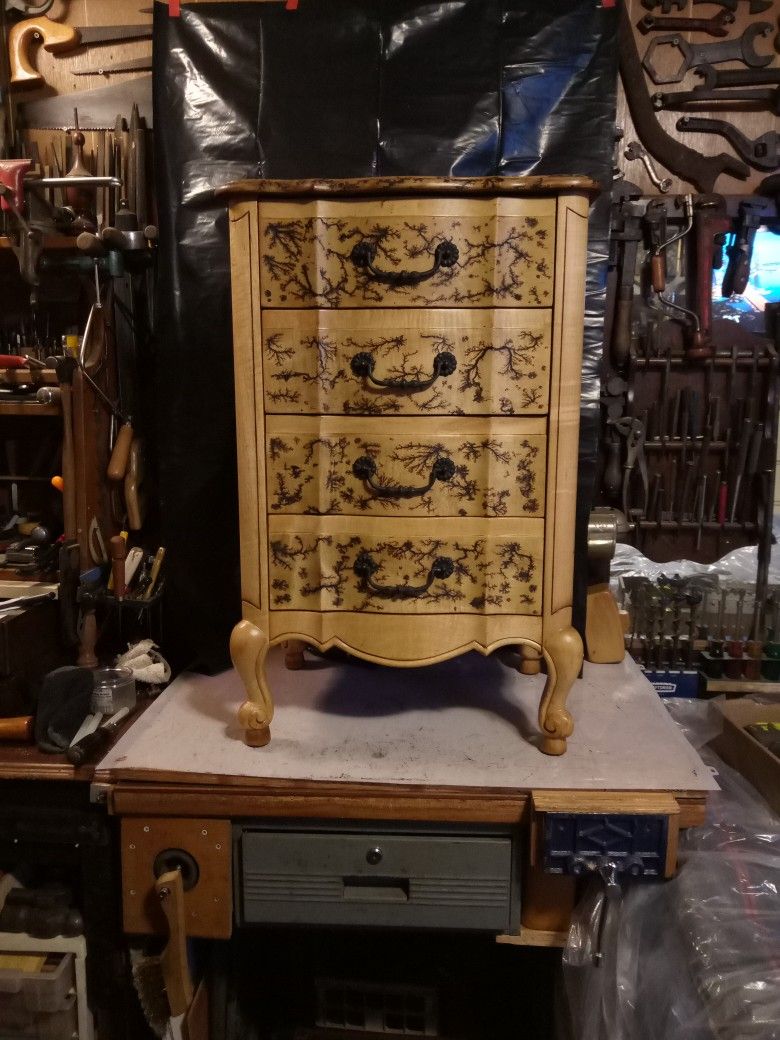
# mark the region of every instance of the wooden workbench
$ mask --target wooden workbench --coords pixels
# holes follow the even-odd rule
[[[168,813],[434,820],[515,823],[521,821],[530,791],[539,790],[624,792],[628,802],[637,791],[673,792],[680,804],[682,827],[702,821],[706,793],[717,785],[632,660],[609,666],[587,665],[571,696],[577,726],[566,756],[547,758],[534,745],[538,732],[534,714],[544,676],[522,676],[497,657],[471,655],[423,669],[389,669],[351,661],[340,663],[311,657],[304,671],[287,672],[279,649],[270,655],[269,674],[278,702],[270,744],[261,750],[245,746],[235,718],[243,687],[233,670],[213,677],[190,674],[180,676],[98,765],[94,781],[109,784],[110,810],[123,815],[158,811],[162,797]]]
[[[667,872],[674,869],[677,829],[704,822],[706,795],[717,783],[631,659],[612,666],[587,665],[571,696],[577,727],[565,755],[554,759],[539,752],[535,710],[544,676],[519,676],[511,654],[486,658],[473,654],[423,669],[389,669],[354,661],[337,661],[311,656],[303,671],[286,671],[281,650],[274,650],[267,665],[277,704],[270,745],[260,749],[247,747],[235,719],[244,688],[232,670],[215,677],[183,673],[101,760],[93,778],[113,814],[122,817],[123,884],[126,931],[158,931],[153,892],[155,856],[166,846],[189,849],[202,866],[201,883],[185,895],[191,934],[225,938],[231,929],[231,822],[276,819],[283,828],[293,821],[387,821],[385,826],[488,825],[522,831],[527,855],[523,871],[523,928],[501,941],[562,946],[576,891],[575,878],[545,873],[534,857],[539,813],[669,813],[670,824]]]

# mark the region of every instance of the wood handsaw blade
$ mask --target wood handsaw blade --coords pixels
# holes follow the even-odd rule
[[[129,81],[89,90],[28,102],[18,106],[20,121],[25,129],[73,129],[74,107],[78,110],[79,127],[83,130],[113,130],[118,113],[126,114],[130,112],[134,103],[138,105],[139,113],[149,127],[153,126],[152,87],[152,76],[144,76]]]

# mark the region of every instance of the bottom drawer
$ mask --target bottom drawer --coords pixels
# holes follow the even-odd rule
[[[493,519],[375,519],[295,517],[270,517],[269,522],[269,563],[270,605],[273,610],[348,611],[423,614],[459,613],[535,615],[541,613],[543,520]]]
[[[483,930],[499,932],[509,929],[519,913],[519,899],[515,897],[515,876],[512,837],[496,836],[365,833],[353,834],[246,830],[240,832],[239,870],[241,924],[271,923]]]

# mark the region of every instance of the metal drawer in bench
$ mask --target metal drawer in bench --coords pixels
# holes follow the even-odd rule
[[[259,826],[255,821],[234,827],[237,924],[304,924],[451,929],[503,932],[520,921],[518,837],[507,830],[425,828],[396,830],[352,824],[348,832],[323,830],[321,823],[310,829]]]

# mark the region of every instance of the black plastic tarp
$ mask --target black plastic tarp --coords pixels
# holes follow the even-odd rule
[[[224,203],[212,200],[211,189],[239,177],[348,177],[374,175],[456,175],[585,174],[609,186],[612,175],[616,81],[616,11],[612,0],[456,0],[424,3],[407,0],[244,0],[185,3],[176,17],[165,4],[155,4],[154,123],[160,232],[156,385],[156,443],[163,540],[167,548],[165,649],[175,662],[212,670],[226,665],[229,632],[240,615],[237,502],[227,218]],[[593,208],[585,325],[578,551],[582,562],[594,478],[609,200],[603,196]],[[578,601],[582,605],[584,568],[579,566]]]

